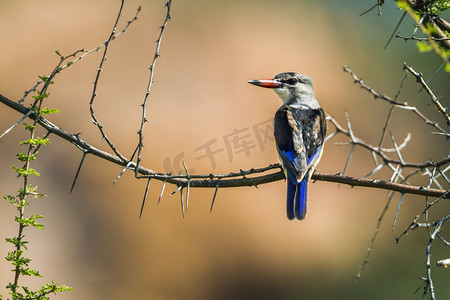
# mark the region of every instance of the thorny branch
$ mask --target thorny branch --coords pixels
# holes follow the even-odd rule
[[[386,203],[380,215],[377,219],[377,223],[375,227],[375,231],[370,241],[370,244],[366,254],[366,256],[363,261],[359,268],[359,270],[355,278],[356,280],[360,279],[364,270],[366,266],[369,262],[370,255],[372,251],[377,236],[380,230],[381,224],[386,213],[387,212],[391,202],[394,195],[394,191],[389,191],[387,198]],[[390,181],[391,182],[396,182],[398,179],[398,174],[400,173],[394,173]]]
[[[75,54],[78,54],[80,52],[84,52],[83,54],[69,62],[64,65],[63,65],[58,68],[58,72],[60,72],[65,69],[70,67],[74,64],[82,60],[88,55],[94,52],[99,52],[104,46],[105,48],[106,42],[97,47],[90,50],[85,50],[83,49],[76,52]],[[126,31],[131,24],[138,19],[138,16],[141,10],[141,6],[139,6],[135,15],[133,19],[127,21],[127,25],[118,33],[114,35],[110,41],[110,42],[113,41]],[[38,81],[35,85],[35,86],[25,92],[23,97],[18,101],[19,104],[23,102],[29,94],[36,91],[38,86],[44,82],[42,81]],[[70,55],[73,56],[75,55]]]
[[[83,54],[77,58],[65,65],[61,67],[61,70],[69,67],[78,62],[82,60],[88,55],[91,53],[95,52],[99,52],[103,47],[106,47],[108,41],[108,45],[122,34],[126,32],[130,25],[138,19],[138,16],[141,10],[141,6],[139,6],[133,19],[129,20],[126,25],[121,31],[114,35],[113,35],[111,39],[95,48],[94,48],[90,50],[84,50],[84,54]]]
[[[409,36],[400,35],[402,34],[397,33],[396,36],[398,38],[404,39],[405,41],[409,40],[424,41],[428,41],[429,39],[430,38],[425,38],[415,37],[414,35],[407,37]],[[436,38],[432,37],[433,40],[436,41],[441,41],[450,40],[450,38]]]
[[[150,72],[149,80],[147,88],[145,95],[144,100],[141,106],[142,108],[142,115],[140,128],[138,132],[139,139],[137,147],[138,150],[137,155],[137,159],[135,171],[135,176],[138,177],[138,173],[137,171],[139,168],[141,160],[142,148],[144,146],[143,142],[143,138],[144,124],[148,121],[146,116],[147,108],[147,103],[149,99],[150,92],[154,81],[154,72],[157,58],[160,57],[159,52],[163,35],[168,22],[171,18],[170,14],[171,4],[172,0],[170,0],[164,5],[167,9],[166,16],[162,26],[160,28],[160,33],[158,38],[156,42],[156,47],[154,55],[153,60],[149,68]],[[133,159],[134,153],[131,159]]]
[[[114,24],[113,29],[109,37],[105,43],[105,47],[101,61],[99,67],[98,67],[93,89],[91,99],[89,103],[89,107],[92,120],[99,130],[102,136],[102,137],[113,151],[121,160],[125,160],[125,157],[118,151],[113,143],[107,136],[103,128],[103,126],[98,120],[94,112],[94,100],[98,93],[96,93],[99,80],[103,65],[106,60],[107,56],[106,55],[109,48],[109,45],[116,33],[116,28],[122,14],[123,7],[124,3],[124,0],[121,0],[121,4],[116,20]]]
[[[448,126],[450,126],[450,118],[446,110],[440,103],[437,98],[427,84],[423,78],[422,74],[415,71],[410,67],[405,64],[404,63],[404,68],[409,72],[416,78],[417,82],[421,84],[425,90],[429,95],[431,99],[431,103],[433,103],[438,111],[443,115],[446,121]]]
[[[437,122],[433,122],[424,115],[415,107],[408,105],[407,102],[400,102],[395,100],[390,97],[383,94],[379,93],[373,89],[366,85],[363,79],[358,77],[348,66],[344,66],[344,71],[350,74],[354,78],[354,82],[359,84],[361,88],[368,91],[373,95],[375,99],[381,99],[386,101],[394,105],[398,108],[412,111],[419,117],[428,125],[432,126],[442,133],[447,135],[450,134],[440,127]]]
[[[274,164],[267,167],[254,169],[221,175],[212,174],[202,175],[189,175],[190,179],[190,187],[206,188],[225,187],[256,186],[267,183],[284,179],[284,175],[280,170],[280,164]],[[336,174],[323,174],[315,173],[311,179],[315,180],[333,182],[345,184],[352,186],[359,186],[377,188],[391,190],[406,193],[435,197],[444,195],[445,191],[443,190],[405,185],[386,181],[371,179],[358,178]],[[124,160],[115,155],[99,149],[82,140],[78,135],[69,133],[63,130],[43,117],[39,117],[38,123],[50,132],[72,143],[85,153],[93,155],[109,161],[116,164],[134,170],[137,164],[127,159]],[[183,187],[187,187],[187,175],[175,175],[160,173],[144,167],[139,166],[137,172],[147,178],[153,178],[157,180],[166,182]],[[0,94],[0,101],[11,108],[25,115],[29,112],[29,109],[7,98]],[[414,166],[425,167],[435,165],[430,162],[422,164],[405,164],[405,166]],[[437,165],[443,165],[449,162],[450,157],[435,163]],[[357,145],[362,145],[367,148],[376,150],[374,147],[363,143],[360,139]],[[277,171],[256,177],[246,177],[250,175],[265,173],[272,170]],[[333,123],[344,132],[346,132],[335,120]],[[32,113],[28,116],[33,119],[36,115]]]
[[[423,299],[427,294],[429,290],[429,292],[432,300],[436,299],[434,286],[431,275],[431,247],[433,242],[438,235],[440,231],[443,224],[450,218],[450,214],[448,214],[436,222],[432,226],[435,226],[434,231],[430,234],[429,241],[426,248],[426,277],[424,278],[425,282],[425,286],[422,296]]]

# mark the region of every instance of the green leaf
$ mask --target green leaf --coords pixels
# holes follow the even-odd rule
[[[32,130],[36,127],[34,125],[30,125],[26,123],[23,123],[24,127],[25,125],[25,130],[33,131]]]
[[[434,1],[434,3],[432,3],[431,10],[432,13],[434,14],[438,14],[448,9],[450,9],[450,2],[447,0],[442,0],[438,1]]]
[[[37,222],[36,223],[36,219],[40,219],[44,217],[43,216],[38,214],[36,215],[31,215],[30,218],[20,218],[16,216],[15,219],[17,222],[25,226],[32,226],[39,229],[43,230],[44,229],[44,225]]]
[[[449,73],[450,73],[450,63],[448,63],[444,66],[444,70]]]
[[[48,97],[49,95],[49,93],[42,93],[38,92],[38,95],[32,97],[36,100],[39,101],[40,101]]]
[[[44,75],[42,76],[38,75],[38,76],[44,83],[48,81],[48,77]]]
[[[19,145],[23,145],[28,144],[32,146],[34,146],[38,144],[43,145],[47,145],[45,144],[50,143],[50,139],[47,138],[43,139],[39,137],[37,137],[35,138],[21,141],[19,144]]]
[[[39,271],[29,268],[21,268],[20,270],[20,274],[26,276],[31,276],[42,277],[42,276],[39,272]]]
[[[41,291],[45,289],[48,293],[52,292],[74,291],[72,290],[74,289],[70,287],[65,285],[59,285],[56,283],[53,282],[53,280],[51,284],[47,283],[46,284],[42,286]]]
[[[417,47],[419,52],[423,53],[428,52],[432,50],[432,47],[428,42],[424,41],[417,41],[416,44]]]
[[[40,176],[40,175],[35,169],[31,168],[28,169],[28,170],[21,168],[16,168],[15,166],[11,165],[10,167],[17,173],[18,173],[17,177],[24,177],[32,175]]]
[[[57,109],[51,109],[46,107],[44,108],[40,111],[41,116],[42,115],[45,115],[55,113],[59,113],[59,110]]]
[[[36,159],[36,156],[37,152],[33,154],[29,155],[25,155],[23,152],[15,155],[17,156],[19,161],[23,161],[24,162],[29,160],[31,161]]]
[[[13,266],[19,266],[19,267],[23,265],[28,266],[28,265],[31,261],[31,259],[24,257],[22,257],[23,250],[17,250],[16,251],[8,252],[6,259],[7,261],[11,261]]]
[[[13,196],[9,195],[5,196],[2,198],[4,199],[10,203],[13,204],[15,204],[16,200],[17,199]]]
[[[12,244],[17,247],[19,245],[25,249],[26,250],[28,250],[26,245],[28,244],[28,241],[25,241],[21,239],[16,238],[18,237],[15,237],[11,238],[5,238],[6,241]]]

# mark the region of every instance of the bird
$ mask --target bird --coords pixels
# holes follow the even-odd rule
[[[311,77],[293,72],[286,72],[276,75],[273,79],[257,80],[251,80],[247,83],[261,87],[272,89],[283,102],[280,108],[276,111],[274,119],[274,137],[282,168],[287,180],[287,218],[291,220],[301,220],[305,219],[307,208],[307,187],[316,166],[320,160],[323,150],[327,127],[326,116],[315,97]]]

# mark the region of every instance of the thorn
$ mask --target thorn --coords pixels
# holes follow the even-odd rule
[[[129,167],[132,162],[130,160],[125,167],[117,177],[114,181],[113,184],[114,185],[120,178],[125,172],[128,168],[129,170]]]
[[[181,187],[183,186],[178,186],[178,188],[172,192],[169,196],[170,197],[183,188]]]
[[[84,151],[81,160],[76,173],[70,190],[69,194],[71,194],[73,190],[79,174],[85,158],[88,152],[86,151]]]
[[[10,131],[22,121],[26,118],[31,114],[34,112],[31,110],[30,110],[22,117],[13,125],[3,133],[0,137],[0,138],[7,134]]]
[[[188,181],[187,185],[186,198],[186,213],[188,209],[189,198],[190,184],[190,176],[186,165],[184,161],[182,159],[182,163],[187,176]]]
[[[148,178],[148,180],[145,192],[143,201],[141,207],[139,218],[140,220],[141,218],[145,202],[148,194],[151,178]]]
[[[181,200],[181,206],[182,216],[184,219],[185,213],[184,200],[183,195],[183,191],[182,187],[180,192]]]
[[[160,195],[159,196],[157,204],[159,204],[161,199],[163,195],[164,190],[165,188],[166,180],[164,180],[163,183]]]
[[[392,231],[394,231],[396,223],[400,208],[404,194],[401,194],[399,201],[398,207],[396,213],[393,224]]]
[[[210,214],[212,211],[213,207],[217,193],[219,185],[219,179],[216,184],[216,186],[212,201],[210,209]]]
[[[189,198],[190,184],[190,180],[188,180],[186,195],[186,213],[188,210]]]

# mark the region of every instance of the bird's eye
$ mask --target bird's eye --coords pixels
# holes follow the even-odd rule
[[[297,78],[291,78],[287,80],[287,83],[291,85],[293,85],[297,84],[298,80]]]

